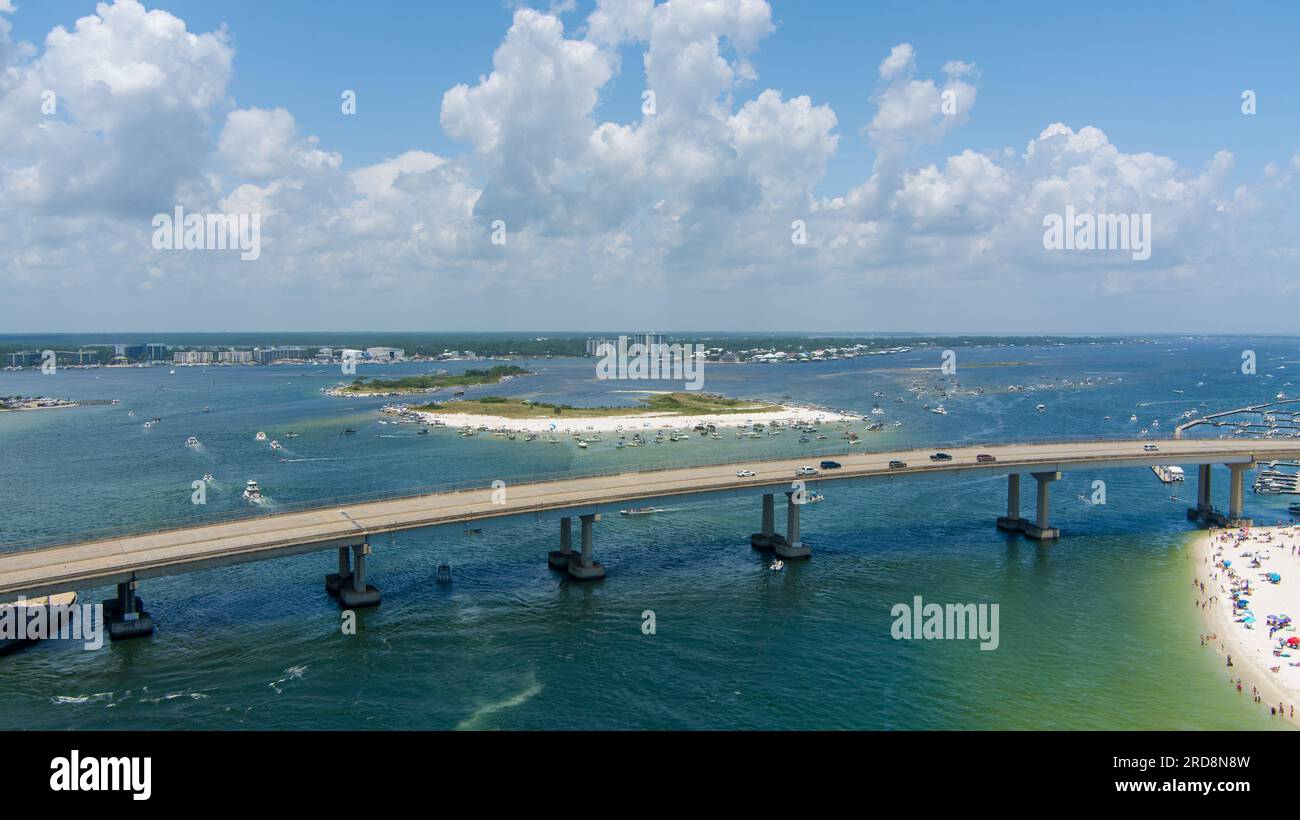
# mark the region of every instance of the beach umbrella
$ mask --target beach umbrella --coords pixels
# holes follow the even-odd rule
[[[1293,636],[1286,641],[1287,645],[1293,647],[1300,646],[1300,637]]]
[[[1280,582],[1281,578],[1280,574],[1276,573],[1268,573],[1268,579],[1272,582]]]
[[[1253,615],[1248,614],[1243,619],[1242,623],[1254,623],[1256,619]]]
[[[1223,564],[1224,567],[1229,567],[1233,564],[1232,563],[1231,561],[1224,561]]]

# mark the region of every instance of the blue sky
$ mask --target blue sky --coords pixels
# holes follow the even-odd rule
[[[872,310],[831,309],[836,329],[873,329],[865,314],[924,315],[935,278],[951,281],[967,303],[992,308],[1001,288],[1017,289],[1029,308],[1050,304],[1063,280],[1083,292],[1077,330],[1181,330],[1138,305],[1147,289],[1176,287],[1197,299],[1247,268],[1261,270],[1258,287],[1300,288],[1295,269],[1293,175],[1300,167],[1299,4],[1257,3],[1240,10],[1209,3],[1102,3],[1086,5],[720,0],[732,16],[680,15],[696,46],[720,37],[719,56],[736,74],[695,122],[673,109],[675,134],[715,126],[775,90],[766,123],[779,112],[810,129],[801,142],[763,133],[752,160],[717,167],[705,181],[662,165],[683,157],[743,154],[743,148],[715,134],[686,145],[644,127],[640,94],[650,83],[642,58],[657,35],[667,59],[680,60],[688,44],[643,29],[584,57],[620,66],[571,92],[597,94],[592,110],[562,111],[548,124],[524,109],[529,55],[564,45],[537,23],[558,16],[569,43],[586,43],[595,0],[567,4],[172,1],[143,3],[176,19],[189,34],[216,34],[230,66],[209,52],[154,60],[164,79],[153,99],[208,69],[221,94],[179,125],[172,107],[133,115],[144,130],[156,115],[160,140],[206,128],[210,143],[173,158],[158,184],[138,193],[158,213],[188,201],[192,210],[255,202],[267,211],[270,240],[256,277],[232,280],[275,289],[330,259],[319,285],[336,290],[361,283],[370,295],[349,306],[367,327],[396,311],[408,329],[422,329],[423,316],[403,304],[401,285],[437,293],[460,330],[533,326],[538,304],[561,308],[556,281],[567,281],[607,317],[659,326],[746,328],[745,312],[723,313],[736,289],[758,293],[789,272],[821,282],[828,294],[873,290]],[[0,316],[27,329],[79,330],[108,298],[128,325],[175,329],[173,306],[184,303],[196,265],[155,264],[148,255],[74,261],[32,244],[0,261],[0,279],[32,290],[29,309]],[[1156,212],[1157,253],[1145,268],[1034,255],[1032,231],[1054,180],[1066,180],[1079,205]],[[11,60],[33,87],[108,62],[125,77],[133,63],[153,61],[141,16],[116,14],[107,55],[98,64],[75,56],[99,47],[78,36],[49,54],[46,35],[96,11],[89,0],[0,0],[11,41],[35,47]],[[9,244],[60,235],[71,217],[105,219],[117,206],[111,193],[76,191],[73,181],[111,173],[65,168],[41,153],[45,132],[0,160],[13,188],[5,207],[29,223]],[[974,101],[955,126],[912,119],[878,134],[884,101],[925,106],[951,60],[971,66],[959,77]],[[67,144],[123,151],[101,123],[132,119],[69,93],[63,118],[76,132]],[[611,123],[656,166],[633,185],[626,156],[568,159],[553,154],[584,150],[601,123]],[[814,219],[815,254],[747,257],[746,237],[787,233],[791,216]],[[431,212],[466,228],[466,235],[411,243],[372,267],[360,244],[422,231]],[[494,215],[506,216],[529,246],[508,260],[474,244]],[[508,105],[480,80],[494,71],[493,55],[513,32],[533,43],[502,78]],[[345,247],[310,246],[313,230],[339,238],[341,219],[356,224],[359,209],[386,227]],[[354,174],[405,157],[392,190],[360,192]],[[275,159],[249,160],[254,138],[282,108]],[[1026,146],[1055,122],[1071,132],[1051,140],[1052,159],[1025,160]],[[658,296],[660,289],[682,282],[705,287],[694,308]],[[468,99],[449,132],[443,94],[464,84]],[[357,90],[358,116],[340,116],[340,90]],[[882,62],[902,46],[908,67],[887,78]],[[535,145],[538,135],[566,134],[552,155]],[[564,105],[548,88],[532,88],[538,106]],[[648,283],[653,294],[636,299],[648,317],[629,306],[628,292]],[[785,176],[783,156],[810,156],[806,167]],[[1242,90],[1256,91],[1258,114],[1241,114]],[[220,302],[194,323],[218,331]],[[255,311],[238,321],[269,327],[277,316]],[[325,309],[307,327],[339,322],[341,310]],[[524,124],[497,145],[483,134],[510,131],[512,117]],[[791,327],[826,315],[811,309],[791,317]],[[103,157],[104,169],[130,166],[129,157]],[[252,113],[242,132],[230,125],[237,110]],[[730,46],[752,33],[755,44],[742,55]],[[80,282],[86,278],[107,288],[92,298]],[[903,326],[893,317],[882,330],[949,329]],[[609,270],[587,261],[610,249]],[[952,330],[996,329],[971,320]],[[593,212],[574,216],[576,194]],[[1043,330],[1029,317],[1012,330]],[[1009,208],[1022,208],[1018,219],[997,219]],[[313,192],[291,204],[285,191]],[[0,90],[17,100],[22,82]],[[1242,253],[1223,253],[1225,237]]]
[[[860,0],[772,1],[775,32],[755,60],[764,87],[830,104],[838,114],[844,139],[830,179],[857,179],[869,171],[872,151],[856,132],[870,120],[876,62],[897,42],[911,42],[931,74],[948,58],[976,63],[982,80],[978,113],[953,143],[981,150],[1016,147],[1049,122],[1098,126],[1125,149],[1156,151],[1185,164],[1200,164],[1220,148],[1231,148],[1245,167],[1257,166],[1300,148],[1300,94],[1295,91],[1300,44],[1300,3],[1252,3],[1239,9],[1208,2],[1078,5],[1031,2],[864,2]],[[191,31],[210,31],[227,24],[238,56],[230,90],[241,106],[289,107],[304,129],[339,151],[350,165],[369,164],[419,145],[446,155],[466,150],[437,125],[442,91],[491,71],[491,54],[509,25],[515,4],[492,2],[301,2],[297,0],[175,0],[145,4],[183,18]],[[54,25],[69,27],[94,8],[86,0],[28,0],[14,17],[14,39],[39,43]],[[625,49],[625,66],[599,107],[601,116],[626,122],[639,110],[643,82],[635,49]],[[367,119],[350,121],[338,116],[338,90],[356,88]],[[1247,88],[1257,91],[1261,117],[1240,116],[1240,93]],[[584,1],[562,17],[571,32],[580,26],[593,3]],[[943,156],[943,144],[927,149],[930,159]]]

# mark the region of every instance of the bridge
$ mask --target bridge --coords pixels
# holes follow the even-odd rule
[[[1300,458],[1300,440],[1100,440],[964,446],[944,450],[951,460],[932,460],[933,448],[890,452],[853,452],[832,457],[842,466],[799,478],[795,469],[819,464],[820,457],[785,458],[546,480],[325,506],[0,554],[0,602],[115,583],[118,594],[103,606],[111,638],[152,633],[152,621],[135,591],[140,580],[316,551],[338,550],[338,570],[326,576],[326,587],[347,608],[378,605],[380,590],[367,582],[366,564],[375,535],[413,529],[444,528],[462,532],[493,520],[559,520],[559,549],[548,552],[549,566],[579,581],[603,578],[606,570],[593,556],[593,528],[601,515],[623,507],[723,497],[761,497],[761,527],[749,538],[752,546],[789,560],[808,559],[812,548],[800,538],[800,511],[808,484],[866,485],[960,475],[1008,475],[1007,512],[996,520],[997,528],[1041,540],[1057,539],[1061,533],[1050,524],[1050,486],[1063,472],[1174,464],[1199,466],[1197,504],[1186,512],[1191,520],[1223,526],[1249,525],[1242,516],[1244,473],[1258,462]],[[1230,471],[1228,510],[1220,513],[1212,504],[1211,465],[1225,465]],[[1033,519],[1020,516],[1020,475],[1029,474],[1037,484]],[[785,533],[775,531],[776,493],[786,495]],[[573,542],[573,518],[581,526],[576,549]]]

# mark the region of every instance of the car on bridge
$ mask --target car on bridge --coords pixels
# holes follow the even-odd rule
[[[824,460],[820,462],[820,469],[839,469],[843,466],[839,462],[831,460]]]
[[[909,465],[904,461],[898,460],[891,460],[888,466],[892,469],[905,468]]]
[[[747,469],[741,469],[736,472],[736,477],[754,477],[755,475],[754,471]]]
[[[805,467],[800,467],[795,470],[795,476],[810,476],[820,474],[817,469],[810,466],[803,466]]]
[[[1159,450],[1158,446],[1154,444],[1145,444],[1143,450],[1149,452],[1153,452]]]
[[[988,463],[996,461],[996,457],[990,454],[978,454],[975,460],[979,463]]]
[[[943,452],[936,452],[930,456],[930,461],[952,461],[952,455]]]

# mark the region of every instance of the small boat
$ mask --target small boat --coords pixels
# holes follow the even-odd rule
[[[255,441],[261,442],[267,440],[267,435],[263,432],[259,431],[255,436]]]
[[[775,559],[769,567],[770,571],[780,571],[784,569],[784,561],[780,559]]]
[[[285,438],[295,438],[299,436],[297,435],[300,435],[295,432],[290,431],[285,434]]]
[[[186,446],[192,447],[196,447],[200,446],[200,441],[194,436],[189,436],[186,441]]]
[[[274,450],[278,450],[282,449],[282,445],[280,445],[278,441],[272,440],[270,443],[270,449]]]
[[[584,441],[580,440],[576,443],[579,449],[588,449],[588,444]]]
[[[633,508],[620,510],[620,515],[631,517],[655,514],[663,511],[663,508],[649,507]]]
[[[215,480],[211,473],[205,473],[202,479],[205,483],[209,483]]]
[[[345,435],[352,435],[356,434],[356,430],[349,427],[344,430],[343,433]]]
[[[436,582],[440,584],[447,584],[451,582],[451,569],[449,564],[444,561],[439,564],[436,573]]]
[[[418,431],[418,435],[427,435],[429,431],[429,427],[421,427]]]
[[[257,481],[250,479],[247,483],[242,495],[245,500],[251,502],[257,502],[261,501],[263,497]]]
[[[1045,404],[1040,403],[1036,407],[1036,411],[1040,413],[1046,412],[1047,408]]]
[[[804,502],[806,504],[811,504],[818,503],[824,500],[825,496],[818,492],[811,492],[806,495]]]

